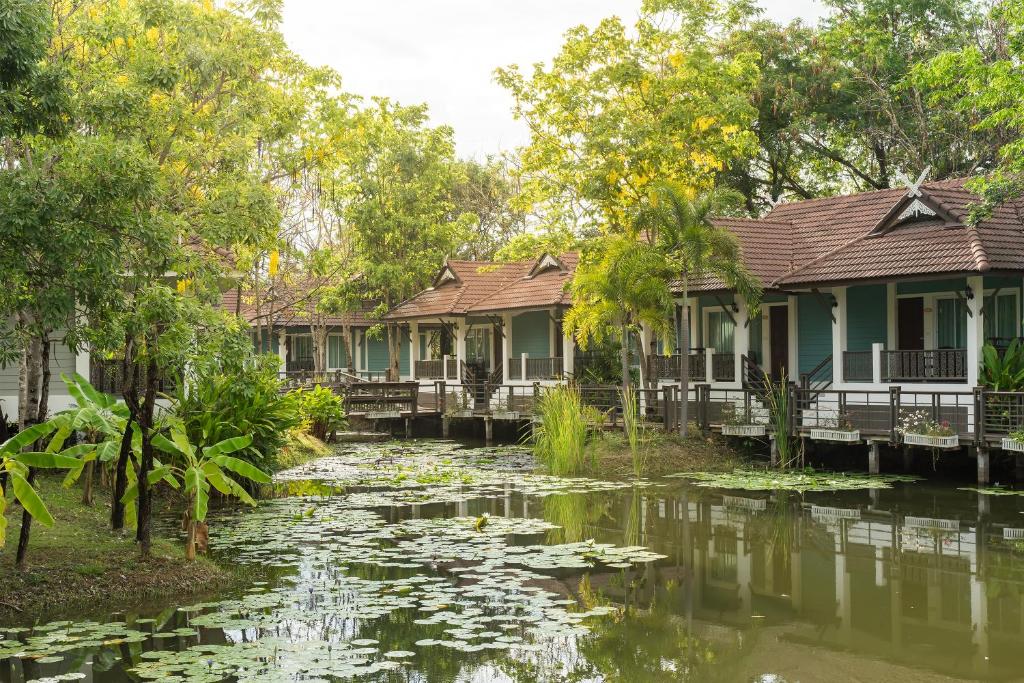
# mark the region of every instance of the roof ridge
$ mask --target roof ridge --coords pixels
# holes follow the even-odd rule
[[[984,273],[990,269],[990,262],[979,231],[976,225],[972,226],[966,226],[970,241],[971,252],[979,271]]]

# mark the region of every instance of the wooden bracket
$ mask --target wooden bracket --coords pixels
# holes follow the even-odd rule
[[[834,305],[828,302],[818,288],[812,288],[812,292],[819,303],[826,311],[830,316],[832,322],[835,323],[836,319],[833,311]]]
[[[993,292],[991,296],[993,305],[997,304],[996,303],[996,299],[1001,291],[1002,287],[997,287]],[[984,303],[984,296],[983,294],[982,303],[982,308],[980,309],[980,313],[983,318],[988,314],[987,308]]]
[[[955,291],[957,298],[964,306],[968,315],[968,317],[973,318],[973,313],[970,306],[968,301],[962,292],[958,291]],[[974,295],[977,296],[977,294]]]
[[[717,293],[713,293],[712,295],[732,322],[734,326],[737,324],[734,316],[733,311],[731,306],[727,306],[721,298]]]

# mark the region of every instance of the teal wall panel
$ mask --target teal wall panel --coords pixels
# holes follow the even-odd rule
[[[832,298],[826,295],[821,300],[815,295],[800,295],[797,300],[798,344],[798,364],[800,373],[809,372],[832,353],[832,325],[831,316],[827,307]]]
[[[870,351],[873,343],[887,343],[887,286],[883,285],[850,286],[847,291],[847,349],[851,351]]]
[[[527,353],[530,357],[539,358],[550,357],[550,332],[549,327],[550,319],[548,311],[536,311],[525,313],[512,317],[511,352],[513,358],[519,358],[523,353]]]

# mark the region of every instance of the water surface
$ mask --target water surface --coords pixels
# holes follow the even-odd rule
[[[471,449],[447,442],[430,441],[357,446],[283,476],[273,498],[254,510],[222,511],[211,520],[212,549],[222,560],[258,566],[262,579],[243,592],[129,615],[94,615],[0,631],[0,681],[58,680],[431,681],[717,681],[1018,680],[1024,670],[1024,526],[1019,496],[992,496],[925,481],[892,483],[891,488],[841,491],[727,490],[672,478],[634,483],[533,476],[529,455],[519,449]]]

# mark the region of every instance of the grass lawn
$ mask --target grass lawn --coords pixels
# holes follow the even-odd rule
[[[22,572],[15,569],[14,560],[21,523],[21,508],[8,499],[7,543],[0,553],[0,623],[36,621],[52,615],[74,613],[89,614],[115,610],[131,610],[150,601],[207,593],[233,584],[239,577],[202,556],[192,563],[185,562],[183,545],[179,540],[159,537],[155,528],[151,558],[144,560],[140,558],[133,531],[114,533],[109,528],[110,490],[96,487],[94,506],[82,505],[80,487],[64,489],[59,476],[41,476],[37,481],[42,496],[55,520],[54,527],[47,528],[37,521],[33,521],[27,569]]]
[[[658,476],[680,472],[727,472],[751,463],[749,457],[731,447],[724,437],[714,435],[706,436],[694,428],[686,439],[654,429],[646,431],[647,465],[645,476]],[[633,473],[633,462],[628,443],[623,433],[618,431],[606,431],[598,434],[588,445],[595,457],[597,471],[612,476],[632,477]]]

